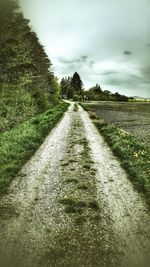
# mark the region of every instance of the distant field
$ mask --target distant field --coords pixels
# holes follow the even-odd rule
[[[125,130],[132,134],[140,140],[146,144],[150,146],[150,103],[130,102],[95,102],[97,103],[90,102],[92,103],[87,103],[90,108],[90,109],[94,109],[96,113],[102,117],[105,121],[112,123],[116,126]]]

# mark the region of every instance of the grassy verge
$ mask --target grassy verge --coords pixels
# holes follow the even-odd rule
[[[0,134],[0,156],[1,154],[0,161],[0,193],[6,193],[9,186],[14,177],[15,177],[25,163],[33,154],[37,149],[43,141],[46,136],[49,132],[56,124],[60,119],[65,111],[69,108],[67,103],[61,103],[56,106],[42,114],[38,115],[10,130]]]
[[[84,109],[88,111],[92,120],[111,148],[113,152],[120,160],[122,166],[127,172],[131,181],[132,181],[134,185],[140,192],[144,193],[150,206],[150,148],[145,145],[137,139],[134,136],[123,130],[118,128],[111,124],[106,122],[99,117],[94,113],[89,111],[89,107],[82,105]]]

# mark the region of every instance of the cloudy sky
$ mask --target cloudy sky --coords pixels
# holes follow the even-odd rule
[[[99,82],[102,88],[132,96],[137,96],[150,97],[150,0],[19,0],[25,16],[30,19],[33,30],[36,31],[42,44],[44,45],[47,53],[52,62],[55,73],[59,78],[72,75],[76,71],[79,73],[84,83],[85,88],[89,88]]]

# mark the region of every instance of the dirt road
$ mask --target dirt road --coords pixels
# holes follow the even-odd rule
[[[63,118],[56,128],[52,131],[38,151],[24,167],[20,174],[12,184],[9,191],[8,195],[1,199],[0,206],[0,267],[80,267],[84,266],[91,267],[150,267],[150,213],[142,197],[135,191],[126,174],[90,120],[87,113],[80,107],[75,112],[72,103]]]

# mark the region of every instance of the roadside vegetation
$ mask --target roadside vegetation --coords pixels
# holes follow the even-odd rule
[[[56,124],[60,119],[65,111],[69,108],[67,103],[61,103],[46,111],[45,113],[35,116],[23,123],[10,130],[0,134],[0,156],[1,154],[0,163],[0,193],[6,193],[9,186],[11,182],[21,169],[21,168],[37,149],[43,141],[50,131]]]
[[[118,128],[114,125],[105,121],[99,116],[97,116],[94,112],[89,110],[89,105],[82,104],[83,108],[89,112],[91,118],[101,134],[102,134],[104,138],[112,150],[115,156],[119,158],[122,166],[127,172],[130,179],[133,183],[136,189],[145,194],[148,204],[150,205],[150,148],[141,142],[135,137],[129,133],[122,129]]]
[[[18,5],[18,1],[14,0],[0,0],[0,131],[5,131],[16,126],[29,118],[45,111],[58,102],[60,96],[59,91],[59,84],[52,70],[52,64],[45,51],[36,34],[29,25],[30,21],[25,18],[24,17]]]
[[[60,89],[62,97],[62,98],[67,99],[73,99],[73,101],[83,101],[81,100],[88,101],[124,101],[128,102],[129,100],[129,98],[127,96],[121,95],[117,92],[113,94],[113,93],[107,90],[102,90],[101,86],[98,84],[97,84],[88,90],[84,90],[84,86],[80,76],[76,71],[71,78],[71,76],[62,78],[60,85]]]
[[[32,155],[43,141],[46,136],[59,120],[68,107],[68,104],[60,102],[60,87],[57,78],[54,74],[52,68],[52,64],[45,51],[36,34],[29,25],[30,21],[25,18],[21,11],[17,0],[0,0],[0,193],[5,193],[14,177],[17,175],[21,168]]]
[[[133,135],[142,142],[148,146],[150,146],[150,104],[147,102],[110,102],[98,101],[100,102],[95,102],[87,103],[88,106],[90,110],[94,110],[97,115],[101,117],[108,123],[112,123],[117,127],[122,129],[132,134]]]

